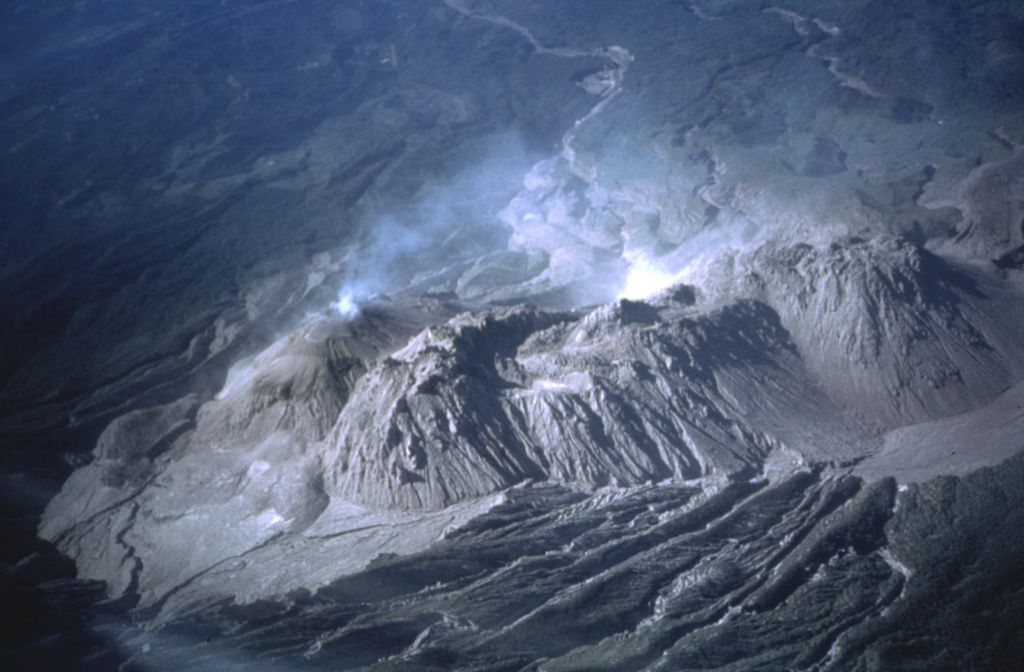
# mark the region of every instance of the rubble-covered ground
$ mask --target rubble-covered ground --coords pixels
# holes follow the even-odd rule
[[[6,223],[0,238],[0,360],[4,647],[13,665],[59,669],[774,670],[1011,669],[1024,651],[1024,538],[1020,531],[1024,377],[1024,43],[1024,11],[1011,2],[859,2],[406,0],[75,3],[41,2],[1,7],[0,126]]]

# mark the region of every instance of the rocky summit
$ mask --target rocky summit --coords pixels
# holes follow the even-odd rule
[[[99,3],[42,2],[0,8],[6,44],[0,126],[9,225],[0,236],[2,442],[4,649],[13,666],[87,670],[838,670],[1015,670],[1024,651],[1024,223],[1023,11],[1015,2],[667,1],[392,0]]]

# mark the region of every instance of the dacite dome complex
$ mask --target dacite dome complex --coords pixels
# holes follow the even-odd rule
[[[3,143],[2,345],[5,656],[14,667],[89,670],[794,670],[1015,669],[1024,651],[1024,438],[1024,9],[1012,2],[685,2],[386,0],[58,4],[4,6]]]

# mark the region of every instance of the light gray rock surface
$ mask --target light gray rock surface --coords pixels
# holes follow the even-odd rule
[[[766,245],[754,251],[716,255],[683,276],[706,287],[715,296],[746,295],[763,301],[774,308],[805,360],[832,398],[884,424],[900,424],[961,413],[991,400],[1024,376],[1024,358],[1019,347],[1022,326],[1020,289],[1015,278],[1006,279],[990,264],[941,257],[907,241],[881,237],[870,241],[842,240],[821,247]]]
[[[1021,3],[912,0],[906,2],[514,0],[185,3],[108,12],[104,3],[42,1],[0,9],[13,44],[2,72],[3,196],[11,222],[0,235],[0,297],[8,317],[0,328],[0,487],[35,555],[4,567],[2,593],[39,600],[83,590],[117,599],[126,621],[106,629],[144,669],[313,667],[386,670],[805,669],[1010,668],[1024,650],[1020,576],[1024,357],[1024,101]],[[81,581],[24,583],[24,572],[56,555],[38,535],[73,560]],[[45,652],[74,639],[45,634]]]
[[[1021,296],[995,269],[945,259],[904,240],[878,239],[818,247],[765,245],[747,252],[721,254],[690,269],[691,285],[677,285],[646,301],[621,300],[579,312],[550,312],[527,306],[454,314],[456,305],[367,305],[356,319],[314,321],[232,369],[220,394],[197,408],[193,398],[129,414],[111,424],[97,445],[94,462],[78,471],[48,509],[40,532],[77,560],[82,575],[107,581],[112,596],[138,591],[143,605],[187,610],[211,596],[231,594],[242,601],[320,584],[361,568],[378,554],[426,547],[441,531],[488,507],[487,498],[524,483],[554,482],[588,490],[710,478],[744,479],[769,470],[779,459],[844,468],[869,457],[860,474],[915,476],[894,466],[908,446],[936,441],[932,433],[949,434],[945,418],[983,408],[1022,378],[1024,323],[1008,310]],[[298,544],[305,559],[331,553],[337,536],[379,527],[333,569],[311,569],[306,583],[279,560]],[[946,471],[991,464],[1016,450],[1002,442],[977,460],[948,462]],[[260,577],[239,590],[252,565]]]

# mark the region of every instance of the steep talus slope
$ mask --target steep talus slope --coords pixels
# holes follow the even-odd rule
[[[1024,645],[1024,375],[1024,2],[644,0],[480,0],[185,3],[161,12],[109,12],[110,2],[46,0],[1,10],[22,49],[7,50],[0,133],[8,139],[7,248],[0,242],[8,327],[0,326],[1,450],[5,538],[0,588],[8,668],[105,668],[113,655],[130,657],[120,669],[511,671],[1018,669]],[[78,565],[57,570],[55,548]]]
[[[244,448],[276,432],[285,432],[303,441],[318,441],[324,438],[346,402],[354,384],[375,361],[401,345],[422,327],[450,313],[451,309],[435,302],[427,302],[415,307],[384,306],[364,312],[351,324],[337,319],[314,322],[281,339],[250,361],[238,363],[230,372],[224,387],[215,399],[204,405],[197,421],[195,442],[214,449]]]
[[[427,328],[405,347],[370,371],[359,383],[326,443],[326,466],[332,490],[344,498],[382,506],[439,507],[467,497],[497,490],[529,477],[542,475],[513,444],[514,437],[496,404],[495,390],[505,385],[496,369],[513,353],[518,341],[561,318],[531,309],[513,309],[493,315],[459,317],[442,326]],[[430,481],[425,488],[423,471],[430,464]]]
[[[689,314],[679,298],[693,292],[680,291],[655,306],[626,300],[597,309],[582,318],[518,308],[477,316],[464,316],[420,334],[411,344],[374,368],[357,384],[325,446],[328,489],[340,497],[374,506],[435,508],[532,479],[574,482],[589,486],[637,484],[651,480],[696,478],[713,472],[732,474],[759,468],[762,457],[779,442],[745,420],[752,412],[731,390],[731,378],[742,379],[751,398],[784,388],[808,390],[814,384],[802,374],[795,351],[773,313],[761,303],[737,303],[706,315]],[[817,402],[793,399],[786,412],[824,411]]]
[[[383,300],[353,321],[313,322],[232,371],[221,394],[201,405],[192,398],[113,423],[96,450],[96,461],[77,472],[48,510],[40,532],[77,560],[82,575],[108,581],[112,595],[141,593],[141,605],[187,610],[210,597],[245,594],[245,601],[304,585],[286,558],[300,548],[303,558],[324,558],[349,540],[347,561],[305,569],[315,586],[363,567],[379,553],[414,552],[488,507],[482,498],[520,485],[549,481],[591,490],[697,479],[781,478],[807,462],[841,468],[880,450],[885,431],[982,407],[1021,378],[1023,325],[1007,308],[1020,300],[992,267],[957,264],[903,240],[880,239],[815,247],[771,245],[717,256],[690,274],[700,286],[679,285],[646,302],[622,300],[584,311],[555,313],[524,306],[470,312],[435,300],[396,307]],[[147,456],[129,470],[127,456]]]
[[[317,452],[310,448],[324,438],[347,399],[352,383],[375,361],[448,309],[429,300],[417,308],[385,308],[365,313],[351,323],[321,321],[296,330],[253,359],[235,366],[219,396],[201,405],[191,396],[165,406],[132,412],[114,421],[100,438],[91,463],[77,470],[45,512],[39,533],[79,561],[79,574],[107,581],[110,595],[118,596],[138,590],[148,604],[184,581],[228,558],[252,550],[285,531],[299,531],[309,526],[327,507]]]
[[[891,426],[937,418],[969,410],[988,402],[1024,376],[1024,355],[1018,345],[1024,341],[1024,325],[1020,319],[1021,296],[999,278],[993,267],[947,259],[905,240],[880,238],[869,241],[841,241],[825,246],[764,246],[752,252],[730,253],[716,258],[693,273],[705,282],[712,296],[752,295],[774,307],[804,359],[833,398]]]

